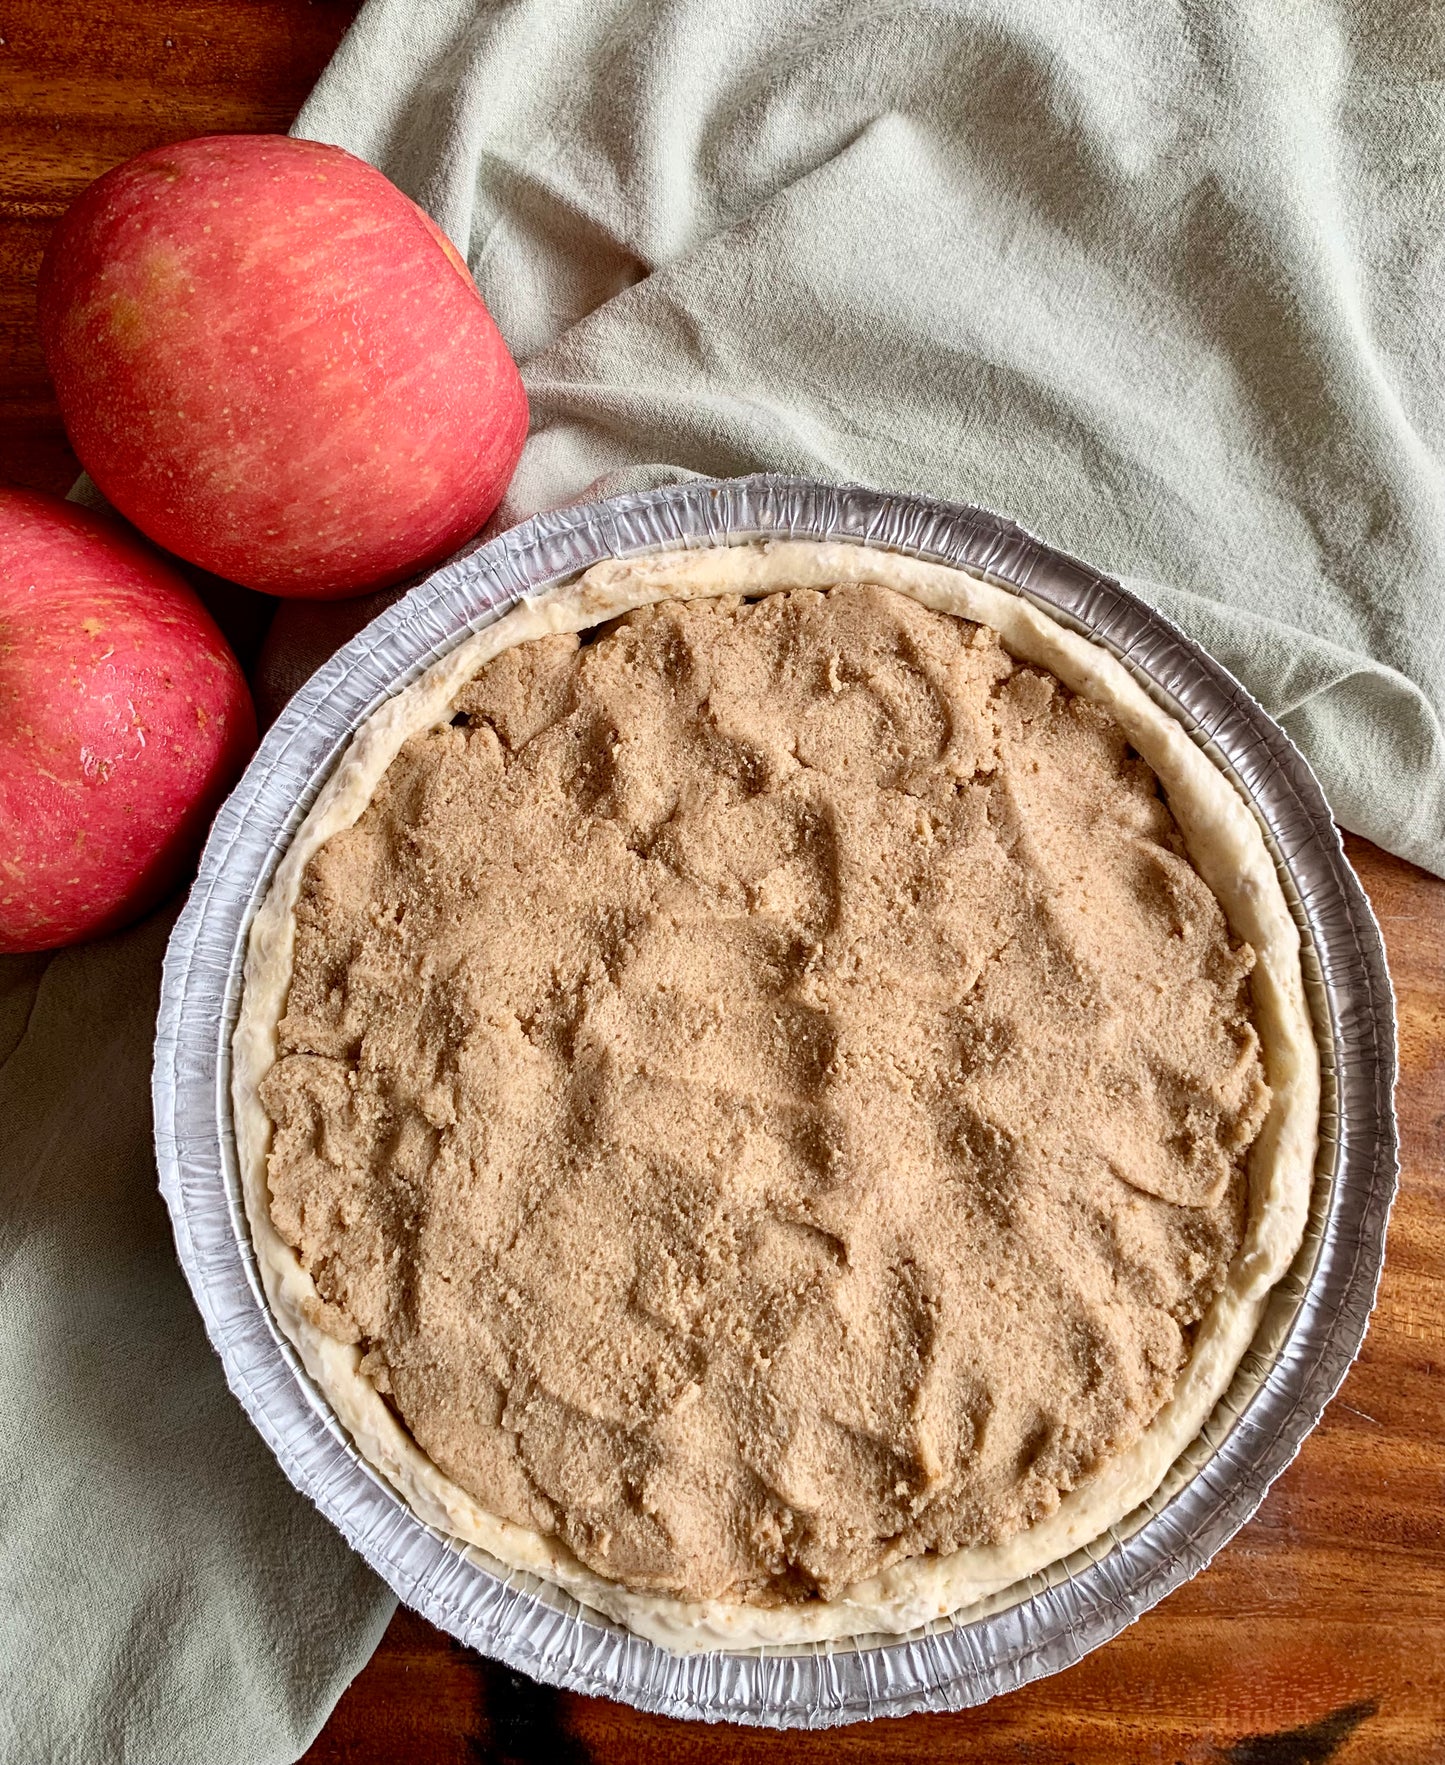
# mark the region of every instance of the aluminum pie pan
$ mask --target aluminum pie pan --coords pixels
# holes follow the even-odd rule
[[[1218,662],[1120,584],[985,510],[914,496],[770,476],[679,484],[543,514],[447,563],[343,647],[291,700],[218,815],[165,960],[153,1079],[157,1157],[180,1260],[231,1388],[287,1473],[405,1602],[459,1640],[544,1682],[676,1717],[815,1729],[885,1715],[968,1707],[1077,1662],[1202,1568],[1252,1514],[1317,1420],[1356,1355],[1374,1302],[1396,1176],[1394,1012],[1382,938],[1311,769],[1286,735]],[[283,852],[357,726],[387,698],[516,602],[608,558],[763,538],[848,540],[968,569],[1015,590],[1112,651],[1239,785],[1261,824],[1302,935],[1305,984],[1322,1058],[1321,1147],[1305,1240],[1227,1394],[1151,1500],[1093,1544],[964,1614],[902,1636],[677,1657],[582,1606],[566,1594],[424,1524],[358,1453],[270,1316],[245,1221],[230,1110],[230,1058],[248,929]]]

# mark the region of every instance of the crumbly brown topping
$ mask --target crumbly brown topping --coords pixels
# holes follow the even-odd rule
[[[903,1557],[1005,1538],[1057,1506],[1059,1494],[1135,1439],[1163,1404],[1241,1237],[1245,1154],[1268,1107],[1247,995],[1251,956],[1188,861],[1152,775],[1106,714],[1003,652],[990,632],[877,587],[662,604],[629,614],[594,642],[542,639],[501,654],[460,696],[456,723],[408,742],[358,823],[319,851],[306,874],[280,1058],[261,1090],[277,1129],[268,1169],[274,1217],[324,1296],[324,1326],[366,1348],[365,1367],[437,1464],[495,1514],[561,1538],[591,1568],[640,1590],[772,1602],[828,1594]]]

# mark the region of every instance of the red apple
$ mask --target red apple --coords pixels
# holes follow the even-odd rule
[[[40,333],[68,432],[78,457],[108,499],[153,540],[210,571],[275,595],[331,599],[384,585],[449,555],[480,527],[499,501],[521,452],[529,415],[520,375],[462,259],[433,222],[373,167],[337,148],[280,136],[216,136],[147,151],[106,174],[79,196],[54,233],[40,277]]]
[[[247,687],[233,653],[191,587],[119,524],[50,496],[0,486],[0,953],[51,948],[112,930],[149,909],[173,886],[203,837],[211,815],[255,744],[255,719]]]

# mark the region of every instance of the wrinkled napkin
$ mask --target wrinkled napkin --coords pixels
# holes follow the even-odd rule
[[[1209,647],[1287,728],[1314,765],[1340,822],[1433,871],[1445,870],[1445,16],[1410,0],[1278,6],[1124,0],[506,0],[372,0],[299,117],[296,130],[367,157],[431,211],[457,242],[525,372],[535,425],[503,521],[597,492],[686,476],[786,470],[981,503],[1117,575]]]
[[[1341,822],[1426,867],[1445,873],[1445,400],[1445,31],[1429,5],[1262,7],[1014,0],[977,4],[832,0],[370,0],[296,125],[368,157],[432,211],[464,251],[527,376],[535,428],[500,523],[585,495],[684,477],[780,469],[978,501],[1121,576],[1214,650],[1285,724],[1316,766]],[[96,945],[50,958],[0,958],[0,1758],[96,1765],[279,1765],[298,1756],[382,1631],[391,1598],[282,1476],[225,1386],[175,1262],[150,1152],[147,1067],[167,913]]]
[[[52,956],[0,957],[0,1760],[13,1765],[279,1765],[302,1753],[344,1687],[369,1657],[394,1606],[390,1594],[286,1478],[230,1393],[177,1262],[152,1151],[149,1076],[161,961],[174,906],[126,932]]]

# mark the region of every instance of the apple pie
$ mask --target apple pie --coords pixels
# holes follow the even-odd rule
[[[1024,1578],[1114,1525],[1151,1495],[1228,1385],[1303,1232],[1316,1145],[1319,1083],[1294,924],[1258,825],[1231,781],[1110,655],[1011,592],[958,571],[852,545],[794,541],[724,547],[603,564],[475,634],[365,724],[288,850],[253,929],[233,1074],[247,1210],[272,1308],[361,1450],[426,1520],[674,1649],[785,1643],[913,1628]]]

